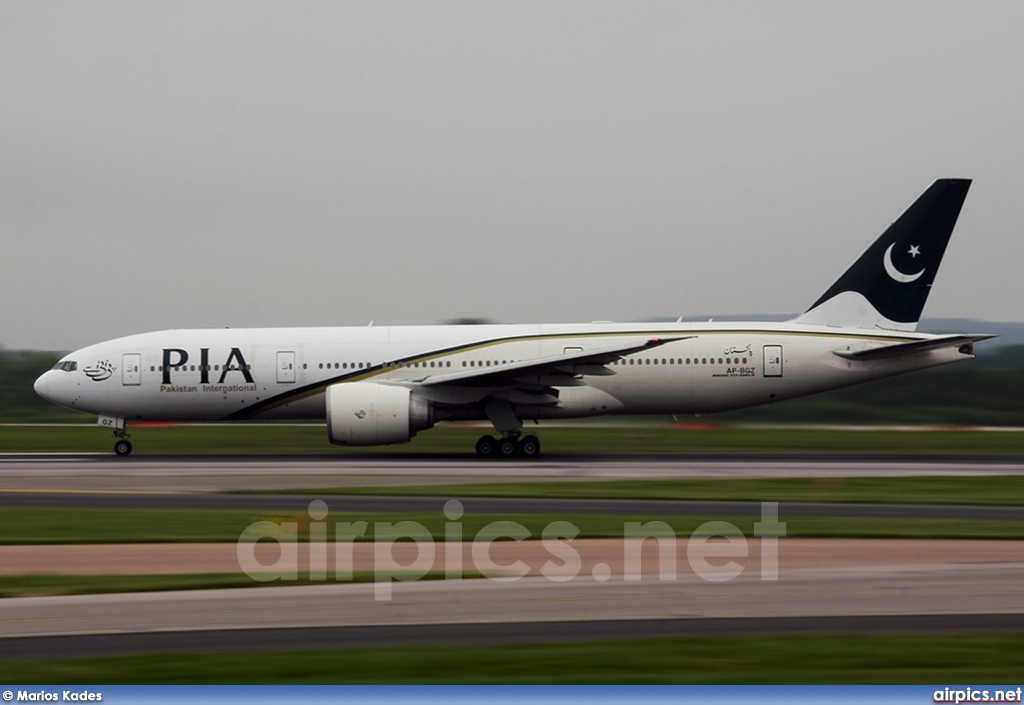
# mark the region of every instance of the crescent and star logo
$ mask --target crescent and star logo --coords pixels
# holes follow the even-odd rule
[[[895,243],[893,243],[887,249],[883,258],[884,267],[886,272],[890,278],[899,283],[909,283],[915,281],[924,274],[926,268],[912,274],[906,274],[897,269],[892,261],[892,253]],[[921,254],[919,246],[912,245],[907,253],[914,259]]]

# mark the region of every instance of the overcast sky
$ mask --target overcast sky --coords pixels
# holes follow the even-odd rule
[[[803,311],[937,177],[975,179],[925,315],[1022,321],[1024,242],[1024,3],[951,1],[765,2],[175,2],[3,2],[0,8],[0,346],[65,350],[125,334],[165,328],[436,323],[465,315],[509,322],[558,322]]]

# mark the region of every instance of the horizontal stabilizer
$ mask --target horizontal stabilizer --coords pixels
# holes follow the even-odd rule
[[[913,354],[954,347],[968,346],[968,350],[962,351],[970,355],[973,351],[973,343],[980,341],[997,337],[993,335],[977,334],[975,335],[953,335],[930,339],[896,344],[859,350],[851,350],[847,349],[833,351],[835,355],[850,360],[865,361],[895,358]]]

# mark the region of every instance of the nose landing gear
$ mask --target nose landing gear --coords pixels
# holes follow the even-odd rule
[[[127,439],[129,435],[126,430],[126,422],[124,418],[120,417],[99,416],[97,423],[102,427],[107,428],[112,430],[112,436],[118,439],[115,443],[114,450],[116,455],[120,457],[126,457],[132,453],[132,445]]]

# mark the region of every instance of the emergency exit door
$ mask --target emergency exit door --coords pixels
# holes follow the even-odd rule
[[[295,360],[296,357],[295,352],[288,351],[286,352],[277,352],[277,383],[293,383],[296,381]]]
[[[783,350],[781,345],[766,345],[764,348],[764,377],[779,377],[783,376]]]

